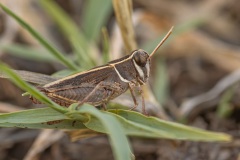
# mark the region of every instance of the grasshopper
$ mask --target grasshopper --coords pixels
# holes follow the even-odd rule
[[[103,106],[106,110],[106,104],[108,101],[117,97],[129,89],[131,93],[134,102],[134,106],[132,109],[136,108],[138,104],[133,90],[137,87],[142,96],[142,112],[145,113],[145,104],[141,88],[141,85],[144,85],[148,80],[150,72],[150,62],[151,58],[161,45],[162,45],[172,32],[173,26],[166,35],[153,51],[150,55],[144,50],[140,49],[134,51],[130,54],[118,59],[111,61],[104,65],[96,67],[87,71],[82,72],[74,74],[58,80],[51,82],[40,87],[37,88],[51,99],[58,104],[62,106],[68,106],[74,103],[79,103],[79,106],[84,103],[87,103],[96,106]],[[30,97],[35,103],[39,103],[34,97]]]

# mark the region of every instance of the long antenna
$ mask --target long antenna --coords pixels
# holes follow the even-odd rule
[[[151,53],[149,58],[151,58],[156,52],[159,48],[166,40],[170,35],[171,34],[174,27],[173,25],[171,28],[165,36],[157,46],[152,52],[153,53]]]

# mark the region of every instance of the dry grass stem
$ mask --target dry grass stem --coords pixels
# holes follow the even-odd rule
[[[137,49],[137,44],[136,44],[134,31],[132,19],[132,1],[130,0],[113,0],[113,5],[117,22],[121,31],[121,33],[124,43],[125,49],[127,54],[136,49]]]

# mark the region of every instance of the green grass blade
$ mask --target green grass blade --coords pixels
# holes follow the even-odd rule
[[[102,34],[103,38],[102,42],[102,46],[103,50],[102,48],[103,52],[102,50],[103,60],[104,64],[110,61],[110,56],[109,52],[110,48],[109,44],[110,40],[109,42],[109,37],[107,29],[104,27],[102,29]]]
[[[44,50],[41,51],[33,48],[34,47],[29,47],[25,45],[17,44],[12,44],[10,45],[0,45],[0,50],[3,51],[7,52],[12,55],[22,58],[30,60],[45,62],[49,62],[58,61],[55,57]]]
[[[193,127],[190,127],[185,125],[172,122],[165,121],[157,118],[155,117],[148,117],[136,112],[124,110],[111,110],[112,113],[116,114],[115,116],[119,118],[118,116],[119,116],[124,119],[128,123],[122,126],[127,129],[126,130],[127,132],[129,128],[133,129],[135,126],[144,130],[148,130],[149,131],[141,135],[138,134],[137,136],[146,137],[146,135],[150,138],[152,132],[152,138],[157,138],[155,135],[158,134],[158,138],[164,138],[177,139],[181,140],[202,141],[219,141],[228,142],[231,140],[231,136],[227,134],[224,133],[212,132],[197,128]],[[138,133],[138,131],[134,131],[136,132],[131,132],[134,133]],[[166,134],[167,133],[167,137],[164,137]],[[129,124],[131,125],[133,126],[129,126]]]
[[[222,94],[219,104],[217,108],[217,113],[218,117],[223,118],[225,118],[232,114],[232,113],[234,109],[233,104],[231,102],[232,98],[233,100],[234,95],[236,92],[237,87],[236,86],[238,85],[234,85],[228,89]]]
[[[83,124],[87,126],[89,121],[91,121],[92,118],[96,118],[102,125],[103,129],[108,133],[112,147],[115,158],[115,159],[120,160],[130,160],[131,154],[131,150],[126,136],[120,124],[119,123],[113,116],[103,113],[92,106],[88,105],[82,105],[78,111],[76,111],[72,110],[70,107],[69,111],[70,112],[66,114],[71,117],[72,115],[79,114],[83,114],[88,116],[89,118],[90,119]]]
[[[42,45],[54,56],[62,63],[71,69],[76,70],[77,70],[77,66],[71,61],[69,60],[65,57],[55,48],[45,39],[36,31],[29,25],[14,13],[6,7],[0,3],[0,6],[7,14],[13,18],[23,27],[37,40]]]
[[[148,126],[143,125],[129,121],[123,117],[116,115],[118,114],[113,114],[109,112],[106,113],[109,114],[115,117],[120,123],[124,129],[125,134],[131,136],[137,137],[152,138],[163,138],[172,139],[172,135],[167,132],[159,130],[154,129]],[[103,133],[107,133],[105,129],[104,129],[102,125],[97,118],[93,117],[92,117],[90,121],[84,125],[87,125],[85,126],[92,130]]]
[[[99,36],[101,32],[101,28],[104,26],[112,11],[112,1],[110,0],[88,0],[87,2],[86,0],[86,5],[85,5],[83,14],[83,19],[82,23],[84,32],[89,41],[94,41]]]
[[[4,72],[10,79],[10,80],[20,88],[28,92],[36,98],[43,103],[44,103],[50,107],[62,113],[65,113],[67,111],[66,108],[60,106],[52,101],[45,95],[29,84],[24,81],[12,70],[6,65],[4,63],[0,62],[0,70]]]
[[[24,128],[41,129],[45,128],[46,129],[86,129],[86,128],[80,121],[70,120],[66,115],[62,114],[51,108],[41,108],[39,109],[32,109],[15,112],[10,113],[6,113],[0,114],[0,127],[15,127]],[[51,122],[53,123],[49,123],[49,121]]]
[[[154,81],[153,90],[156,98],[160,104],[164,104],[167,98],[169,91],[169,81],[167,73],[166,64],[163,58],[156,64],[155,78]]]
[[[78,27],[71,19],[55,2],[51,0],[41,0],[40,2],[42,6],[45,10],[53,19],[58,25],[62,31],[63,33],[69,41],[72,46],[75,50],[75,51],[80,61],[81,59],[81,66],[83,66],[87,68],[92,67],[95,65],[95,64],[91,57],[90,58],[89,49],[89,45],[83,34],[80,31]]]
[[[57,119],[55,123],[54,121],[53,124],[45,122],[37,123],[0,123],[0,127],[8,127],[6,128],[13,127],[21,128],[38,129],[59,129],[70,130],[83,129],[87,129],[80,121],[68,120],[63,120],[59,121]]]
[[[0,114],[0,122],[1,124],[5,123],[26,124],[42,123],[45,122],[52,121],[64,119],[68,119],[68,117],[66,115],[59,112],[51,108],[47,107],[46,108],[32,109],[31,109],[20,111],[9,113],[4,113]]]
[[[231,140],[231,136],[227,134],[207,131],[205,130],[187,126],[180,124],[161,120],[155,117],[148,117],[136,112],[123,110],[109,110],[110,112],[105,113],[115,117],[124,129],[125,134],[131,136],[137,137],[154,138],[159,138],[181,140],[201,141],[205,141],[210,142],[215,141],[224,142],[228,142]],[[92,130],[103,133],[108,133],[104,128],[101,122],[95,117],[91,117],[89,121],[85,123],[86,127]]]

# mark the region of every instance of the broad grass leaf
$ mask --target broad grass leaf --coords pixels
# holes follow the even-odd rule
[[[86,128],[80,121],[70,120],[57,120],[55,121],[46,122],[38,123],[0,123],[0,127],[15,127],[22,128],[39,129],[55,129],[72,130],[79,130],[86,129]],[[87,135],[86,136],[87,138]]]
[[[155,117],[151,117],[145,116],[137,112],[122,110],[109,110],[110,112],[105,113],[115,117],[120,123],[124,129],[125,133],[130,136],[135,136],[149,138],[159,138],[176,139],[180,140],[203,141],[218,141],[227,142],[231,140],[231,136],[223,133],[212,132],[197,128],[191,127],[185,125],[167,121],[161,120]],[[85,124],[87,128],[97,131],[97,132],[108,133],[103,126],[96,117],[90,116],[89,120]]]
[[[151,133],[152,132],[156,133],[151,136],[156,139],[155,134],[157,134],[160,136],[157,138],[166,138],[183,140],[200,141],[223,141],[227,142],[231,140],[231,136],[227,134],[224,133],[212,132],[197,128],[188,126],[181,124],[162,120],[158,118],[145,116],[137,112],[130,111],[126,110],[111,110],[111,111],[116,117],[120,117],[130,124],[134,126],[135,125],[142,128],[143,129],[148,130],[143,136],[151,137],[150,132]],[[125,128],[129,128],[128,124],[125,125],[127,126],[122,126]],[[166,132],[167,136],[165,137]]]
[[[30,109],[22,111],[14,112],[10,113],[6,113],[0,114],[0,123],[15,123],[15,124],[19,123],[24,124],[24,123],[28,124],[41,123],[51,121],[66,119],[70,119],[67,116],[51,108],[47,107],[46,108],[32,109]]]
[[[69,111],[66,115],[70,116],[71,117],[77,117],[76,114],[82,115],[86,115],[88,118],[88,120],[82,123],[87,127],[88,122],[91,121],[92,117],[96,118],[98,122],[102,124],[102,128],[108,133],[112,147],[115,158],[115,159],[120,160],[130,160],[132,155],[128,140],[121,125],[114,116],[104,113],[98,110],[94,107],[86,104],[82,106],[81,106],[79,110],[75,110],[74,108],[77,104],[74,104],[70,106]]]

